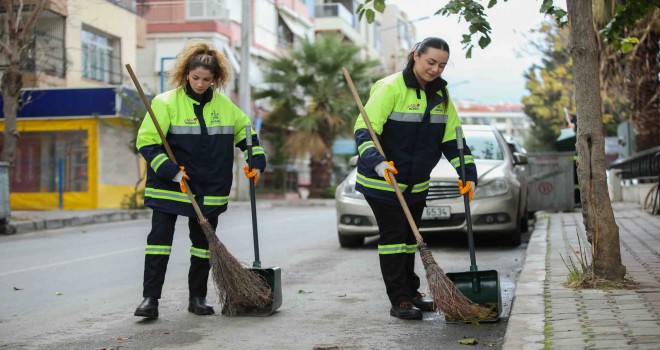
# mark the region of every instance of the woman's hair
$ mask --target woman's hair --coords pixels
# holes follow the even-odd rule
[[[231,77],[230,64],[228,60],[224,55],[207,43],[202,41],[190,41],[177,56],[176,63],[170,74],[170,80],[172,85],[176,87],[186,87],[187,76],[190,71],[200,67],[207,69],[213,74],[213,84],[212,88],[223,88],[227,84]]]
[[[414,65],[414,53],[417,52],[420,56],[427,51],[429,47],[430,47],[442,50],[448,53],[450,52],[447,42],[440,38],[434,37],[427,37],[422,41],[414,45],[410,53],[408,54],[407,59],[406,69],[411,69]]]

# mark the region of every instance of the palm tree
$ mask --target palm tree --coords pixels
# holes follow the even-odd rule
[[[275,165],[288,157],[296,159],[309,156],[311,161],[311,178],[310,195],[317,198],[330,184],[333,164],[332,145],[337,135],[351,135],[354,122],[358,114],[358,109],[341,73],[342,66],[349,70],[358,90],[364,99],[369,87],[376,78],[369,72],[378,65],[376,61],[361,59],[359,56],[360,48],[334,35],[321,35],[313,42],[305,40],[287,56],[271,61],[264,77],[269,88],[255,93],[255,99],[268,98],[273,111],[268,115],[263,127],[264,135],[276,148],[276,154],[270,157]]]

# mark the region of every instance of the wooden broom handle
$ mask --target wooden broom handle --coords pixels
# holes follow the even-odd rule
[[[370,122],[360,98],[348,71],[346,68],[342,68],[343,74],[347,82],[355,100],[359,110],[364,120],[376,148],[383,157],[387,158],[385,155],[383,150]],[[394,175],[395,174],[390,173],[389,177],[391,181],[391,184],[402,207],[405,215],[412,230],[418,244],[423,243],[423,240],[401,191]]]
[[[139,82],[130,65],[131,64],[126,64],[125,66],[148,112],[157,130],[167,154],[171,161],[178,165],[175,157],[166,139],[151,107],[143,91]],[[199,221],[206,220],[203,215],[192,193],[187,181],[182,178],[181,180],[185,185],[187,190],[186,193],[193,206]]]

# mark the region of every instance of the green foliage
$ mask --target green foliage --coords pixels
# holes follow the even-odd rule
[[[304,41],[287,56],[281,57],[270,62],[264,78],[269,88],[255,92],[255,99],[267,99],[272,109],[262,129],[262,136],[274,146],[277,154],[268,156],[283,162],[290,157],[303,157],[310,153],[312,160],[312,166],[316,164],[323,169],[322,173],[326,175],[319,179],[313,177],[322,175],[313,173],[312,183],[322,189],[329,185],[329,175],[332,169],[332,145],[336,137],[352,135],[352,129],[359,111],[341,71],[344,66],[350,73],[361,98],[365,101],[370,87],[378,77],[370,71],[378,65],[376,61],[360,59],[359,55],[360,47],[343,41],[341,37],[329,34],[317,36],[314,42]]]
[[[265,81],[270,88],[255,92],[255,99],[268,98],[273,109],[272,113],[268,116],[269,132],[263,135],[270,140],[283,143],[285,153],[290,156],[299,156],[308,152],[313,156],[323,156],[329,152],[336,135],[351,135],[354,119],[358,113],[357,107],[340,70],[344,67],[350,72],[362,98],[366,98],[367,92],[374,80],[370,71],[378,62],[359,59],[358,55],[360,50],[357,46],[343,42],[341,38],[334,35],[321,35],[313,42],[305,41],[287,57],[282,57],[270,62],[270,66],[265,75]],[[287,137],[276,138],[278,134]]]
[[[634,26],[638,20],[645,17],[660,7],[660,0],[627,0],[620,3],[615,15],[599,33],[605,38],[605,42],[613,45],[616,50],[620,49],[625,53],[632,51],[632,45],[640,41],[634,42],[629,38],[624,38],[623,36],[626,29]]]
[[[126,194],[122,200],[121,204],[121,208],[128,209],[145,209],[144,202],[144,191],[135,189],[132,193]]]
[[[330,199],[335,198],[336,186],[337,185],[331,185],[333,186],[326,187],[323,191],[320,196],[321,198]]]

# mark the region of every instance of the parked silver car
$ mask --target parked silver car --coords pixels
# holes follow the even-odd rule
[[[502,236],[504,243],[518,246],[521,241],[521,234],[528,230],[527,209],[528,190],[524,167],[528,160],[525,154],[512,152],[504,137],[495,127],[480,125],[464,125],[463,128],[467,144],[472,152],[478,173],[478,185],[470,205],[474,234],[496,234]],[[453,231],[458,232],[466,232],[466,225],[464,203],[460,195],[457,183],[458,177],[456,171],[444,157],[432,171],[429,192],[419,231],[424,234]],[[357,170],[355,167],[337,188],[335,195],[336,202],[337,224],[339,242],[341,247],[354,247],[362,245],[365,237],[378,235],[378,229],[375,218],[363,195],[355,190],[356,174]],[[357,163],[357,155],[351,159],[352,166]]]

